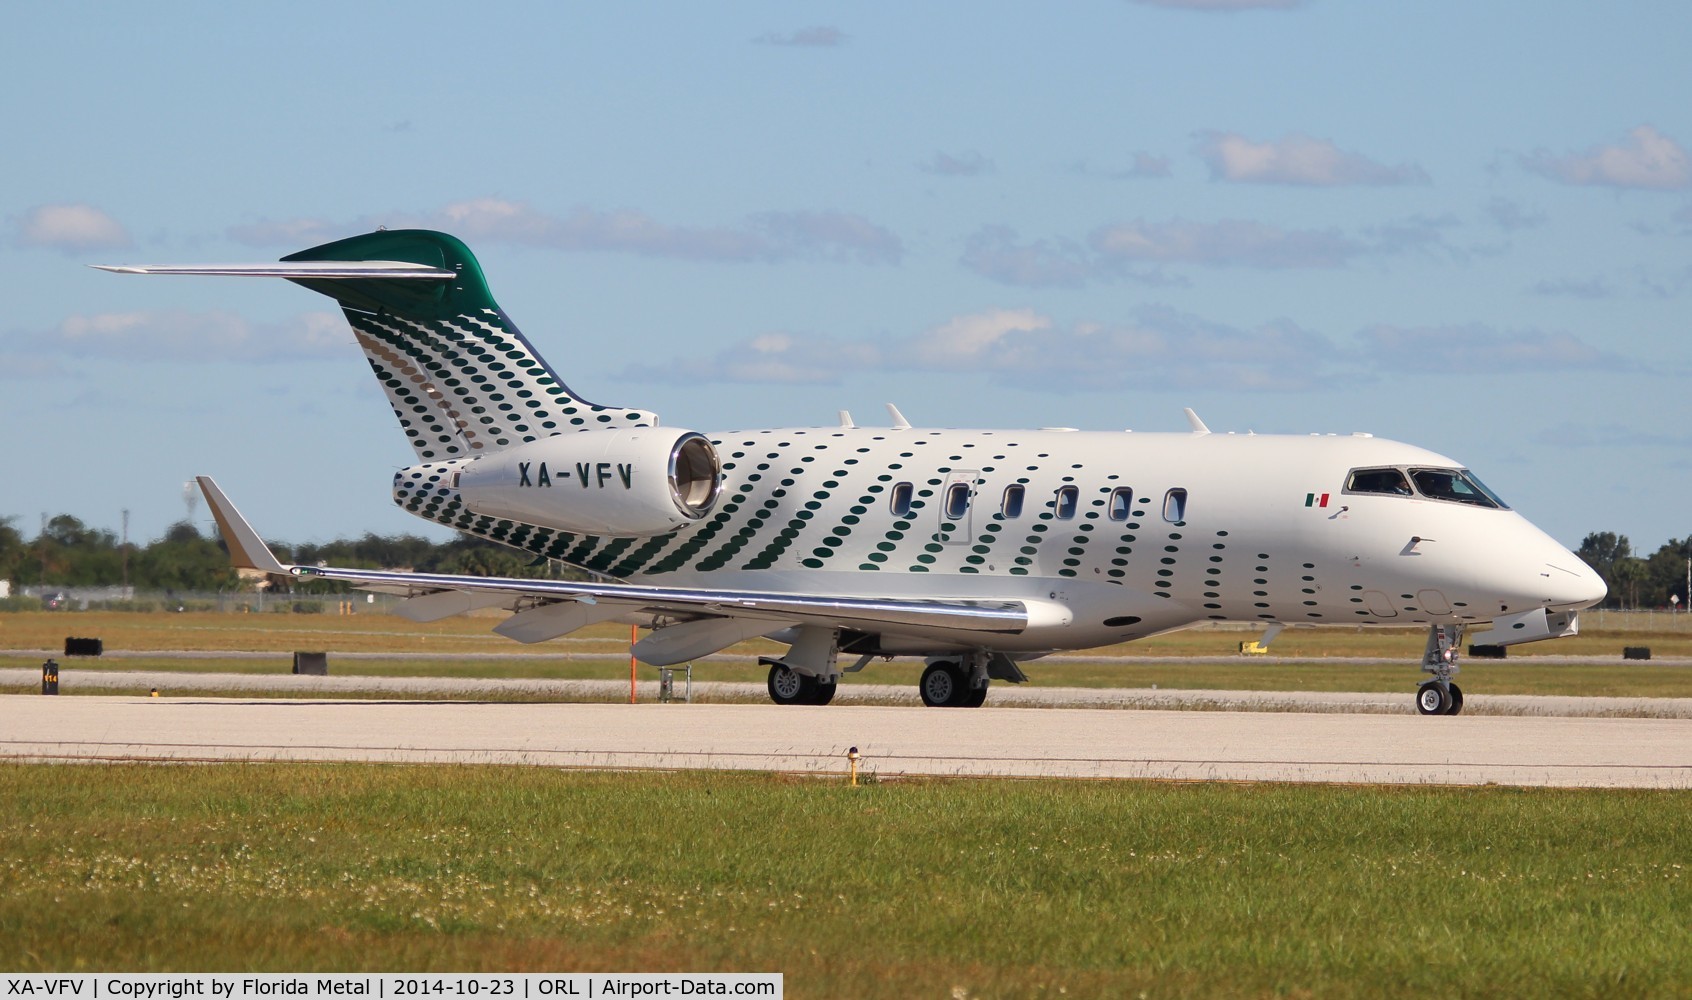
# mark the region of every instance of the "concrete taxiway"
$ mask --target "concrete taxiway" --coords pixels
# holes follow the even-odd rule
[[[66,669],[61,674],[63,690],[132,692],[156,689],[166,696],[262,693],[302,697],[459,697],[470,700],[522,700],[620,702],[627,700],[628,681],[555,678],[406,677],[347,674],[320,676],[267,673],[96,670]],[[990,707],[1341,713],[1416,714],[1411,689],[1388,693],[1179,689],[1150,687],[1060,687],[995,684],[987,700]],[[1663,698],[1481,694],[1468,694],[1464,715],[1578,716],[1692,719],[1692,698]],[[841,684],[834,705],[921,706],[919,695],[913,685]],[[765,683],[711,681],[692,684],[694,701],[769,704]],[[0,668],[0,685],[28,687],[39,681],[39,669]],[[638,686],[642,702],[660,700],[657,680],[641,680]]]
[[[399,761],[599,768],[746,769],[845,774],[847,749],[858,747],[866,769],[878,775],[992,776],[1420,784],[1692,788],[1692,719],[1465,716],[1438,717],[1329,713],[991,708],[950,710],[846,705],[812,708],[730,704],[532,704],[13,695],[0,697],[0,758],[42,761],[144,760],[149,761]]]

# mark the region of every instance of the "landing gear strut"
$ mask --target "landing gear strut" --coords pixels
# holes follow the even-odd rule
[[[1423,715],[1457,715],[1463,707],[1463,694],[1460,687],[1451,679],[1459,672],[1459,649],[1464,629],[1463,625],[1436,625],[1431,628],[1422,663],[1422,671],[1433,675],[1433,679],[1425,681],[1418,686],[1416,700],[1418,712]]]

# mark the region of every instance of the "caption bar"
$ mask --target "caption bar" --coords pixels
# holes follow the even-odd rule
[[[380,974],[70,973],[8,975],[4,1000],[183,1000],[190,997],[211,1000],[273,1000],[292,997],[323,998],[340,997],[411,1000],[458,1000],[464,998],[503,1000],[593,1000],[599,998],[700,997],[782,998],[784,977],[779,973],[577,973],[505,975],[493,974]]]

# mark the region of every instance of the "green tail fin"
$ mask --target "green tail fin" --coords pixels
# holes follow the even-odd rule
[[[325,244],[283,258],[284,262],[349,261],[405,261],[456,272],[450,281],[417,281],[394,278],[326,279],[293,276],[289,280],[338,300],[419,459],[435,462],[466,457],[573,430],[656,425],[657,417],[649,411],[602,406],[582,400],[567,387],[492,299],[478,261],[460,239],[424,229],[374,232]]]

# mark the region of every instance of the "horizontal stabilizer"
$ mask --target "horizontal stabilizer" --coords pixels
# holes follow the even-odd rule
[[[120,265],[90,265],[94,268],[115,273],[211,276],[235,276],[346,280],[369,279],[450,280],[457,276],[456,272],[423,264],[399,261],[302,261],[242,264]]]

